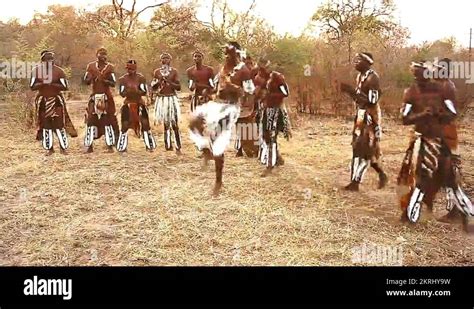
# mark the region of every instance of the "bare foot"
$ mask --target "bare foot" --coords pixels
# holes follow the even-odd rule
[[[277,160],[277,166],[283,166],[285,163],[285,161],[281,155],[278,155]]]
[[[465,217],[463,223],[464,231],[468,233],[469,234],[473,234],[474,236],[474,217]]]
[[[464,219],[457,209],[454,209],[450,211],[450,212],[443,216],[437,219],[439,222],[453,224],[458,224],[463,223]]]
[[[222,188],[222,183],[220,182],[216,182],[212,192],[212,196],[214,197],[218,197],[220,195]]]
[[[262,172],[261,177],[263,178],[268,176],[272,174],[272,168],[267,168]]]
[[[351,182],[351,183],[343,188],[348,191],[358,192],[359,190],[359,183],[355,182]]]
[[[382,189],[386,186],[388,182],[388,178],[386,174],[385,173],[381,173],[380,175],[379,173],[379,184],[378,188],[381,189]]]
[[[400,223],[407,226],[413,226],[416,224],[412,222],[409,219],[406,211],[405,211],[401,214],[400,219]]]
[[[203,171],[207,171],[209,168],[209,160],[206,160],[205,157],[202,161],[201,166],[201,170]]]

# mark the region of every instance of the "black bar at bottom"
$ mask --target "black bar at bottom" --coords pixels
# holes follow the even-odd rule
[[[241,267],[109,267],[98,268],[76,267],[71,268],[55,267],[0,267],[0,308],[9,309],[8,304],[55,304],[62,308],[82,304],[151,304],[178,303],[186,304],[233,303],[267,303],[290,304],[300,303],[339,304],[389,304],[400,305],[405,304],[428,305],[458,305],[450,308],[473,308],[474,302],[473,268],[460,267],[456,268],[376,267]],[[40,279],[72,279],[71,300],[64,300],[64,295],[39,296],[35,295],[25,295],[25,288],[29,285],[29,293],[45,293],[46,283]],[[36,275],[36,287],[32,283]]]

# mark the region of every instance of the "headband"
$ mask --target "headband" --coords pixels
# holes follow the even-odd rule
[[[374,62],[373,58],[369,55],[366,53],[359,53],[356,55],[362,58],[371,64],[375,63]]]
[[[164,52],[166,53],[162,53],[160,56],[160,59],[166,58],[166,57],[170,59],[171,60],[172,60],[172,56],[168,53]]]
[[[41,52],[41,58],[39,59],[43,60],[44,57],[48,54],[52,54],[54,56],[55,53],[51,50],[45,50]]]
[[[420,68],[427,69],[428,67],[425,62],[415,62],[415,61],[411,63],[411,67],[414,68]]]
[[[96,51],[96,55],[100,53],[102,53],[102,52],[107,54],[107,50],[104,48],[100,48]]]
[[[137,62],[134,60],[129,60],[126,65],[126,69],[130,69],[135,70],[137,69]]]

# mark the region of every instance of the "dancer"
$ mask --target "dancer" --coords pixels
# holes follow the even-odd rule
[[[204,162],[205,166],[209,160],[214,159],[216,176],[215,183],[212,194],[216,196],[220,193],[223,183],[224,153],[226,148],[229,144],[232,136],[232,131],[239,117],[240,109],[239,102],[245,94],[253,93],[255,89],[252,81],[250,72],[242,61],[241,55],[243,52],[240,46],[237,42],[230,42],[224,48],[225,58],[225,62],[218,74],[217,91],[216,99],[199,106],[195,110],[189,124],[191,138],[195,143],[199,149],[203,151]]]
[[[450,77],[451,69],[450,71],[451,61],[449,58],[444,58],[435,64],[436,69],[434,81],[438,82],[441,86],[448,99],[452,101],[457,111],[456,88]],[[447,145],[451,152],[454,171],[453,172],[455,177],[461,182],[461,157],[459,153],[458,144],[459,144],[456,120],[454,119],[444,126],[444,137]],[[460,221],[463,217],[462,214],[455,205],[455,192],[450,188],[446,188],[446,197],[447,203],[446,207],[448,211],[446,215],[440,218],[439,221],[448,223]]]
[[[54,64],[54,52],[50,50],[46,50],[41,53],[41,64],[37,66],[33,69],[30,81],[30,89],[37,92],[35,103],[38,130],[37,139],[42,140],[42,144],[48,156],[54,153],[53,140],[53,131],[57,136],[61,153],[66,155],[68,146],[68,139],[65,126],[66,120],[65,100],[62,92],[68,89],[69,84],[63,69]]]
[[[145,77],[141,74],[137,72],[137,62],[134,60],[129,60],[126,65],[127,73],[119,78],[119,92],[122,97],[125,98],[124,103],[121,109],[121,130],[117,144],[117,150],[124,153],[127,149],[128,143],[128,129],[133,129],[138,137],[142,135],[146,149],[151,152],[157,147],[153,136],[151,130],[147,108],[142,97],[147,95],[148,91]]]
[[[108,148],[109,152],[113,152],[113,148],[119,133],[118,123],[116,115],[116,109],[114,99],[112,93],[111,88],[115,87],[116,82],[116,78],[113,64],[107,62],[107,49],[101,48],[96,51],[97,60],[88,64],[83,80],[86,85],[91,85],[92,91],[86,111],[86,131],[84,143],[88,153],[93,153],[93,140],[105,135],[105,142]]]
[[[181,89],[177,70],[171,66],[171,55],[167,53],[163,53],[160,57],[162,66],[154,71],[154,78],[151,84],[152,87],[157,90],[157,95],[155,103],[155,121],[164,124],[164,141],[166,151],[172,151],[172,131],[173,133],[176,152],[179,156],[181,153],[181,138],[179,129],[180,107],[176,91],[180,91]]]
[[[412,72],[416,81],[405,91],[403,100],[402,117],[404,125],[414,125],[415,133],[407,150],[398,179],[398,193],[400,197],[400,204],[403,212],[402,217],[403,221],[417,222],[420,216],[422,203],[426,204],[429,210],[432,211],[435,196],[441,187],[445,186],[454,192],[453,197],[453,202],[458,209],[466,218],[474,216],[474,207],[462,189],[460,184],[454,173],[453,162],[453,157],[444,135],[445,126],[453,121],[458,114],[449,93],[439,84],[427,78],[425,72],[428,68],[424,62],[417,62],[412,64]]]
[[[276,71],[272,71],[269,76],[265,86],[263,95],[260,124],[260,129],[262,137],[262,141],[259,152],[259,158],[262,164],[267,166],[261,176],[264,177],[268,176],[276,165],[283,165],[284,161],[280,153],[277,137],[280,131],[288,141],[291,137],[289,116],[284,104],[284,98],[289,97],[289,87],[285,80],[284,75]],[[256,78],[265,79],[268,66],[268,61],[265,66],[262,66]]]
[[[378,74],[370,67],[375,63],[372,54],[366,52],[364,53],[358,53],[354,59],[354,67],[359,73],[356,80],[357,86],[355,90],[350,86],[346,84],[341,84],[341,90],[349,94],[353,99],[356,106],[356,116],[354,121],[352,142],[353,152],[351,166],[351,183],[344,188],[348,190],[357,192],[369,165],[379,174],[379,189],[383,188],[387,184],[388,178],[384,172],[379,162],[381,157],[381,153],[380,144],[382,132],[381,123],[381,111],[379,103],[381,95],[380,82]]]

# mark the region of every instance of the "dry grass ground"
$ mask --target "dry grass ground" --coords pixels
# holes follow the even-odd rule
[[[299,118],[291,142],[281,141],[281,148],[287,163],[268,179],[259,178],[262,167],[254,159],[236,158],[232,149],[227,153],[224,178],[224,191],[218,199],[209,197],[214,177],[213,164],[208,171],[202,172],[196,150],[185,134],[183,156],[164,151],[161,130],[154,128],[158,144],[158,150],[151,154],[144,151],[143,142],[131,134],[129,152],[124,155],[106,153],[103,140],[96,142],[96,152],[88,155],[82,153],[84,102],[71,102],[69,106],[72,119],[81,134],[79,138],[72,139],[68,157],[58,153],[46,158],[39,143],[34,141],[34,132],[20,137],[4,118],[0,125],[0,265],[352,265],[352,250],[363,243],[372,243],[381,246],[396,246],[403,249],[403,265],[474,265],[474,240],[464,233],[459,225],[442,224],[425,214],[418,226],[411,227],[400,224],[395,191],[395,180],[407,142],[407,129],[394,122],[386,122],[383,146],[385,167],[390,176],[390,184],[383,190],[376,190],[377,178],[373,171],[369,172],[360,194],[347,193],[341,190],[349,178],[350,142],[350,121],[310,116]],[[467,189],[474,198],[474,145],[473,124],[464,121],[460,132]],[[441,195],[435,211],[435,218],[445,213]],[[5,103],[0,108],[5,116]]]

